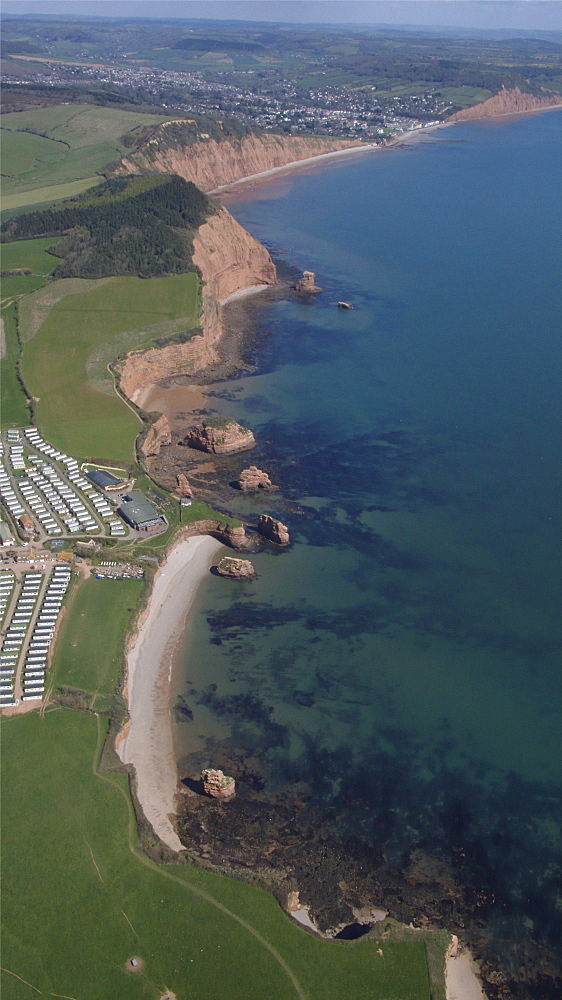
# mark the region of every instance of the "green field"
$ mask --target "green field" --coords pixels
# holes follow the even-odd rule
[[[27,398],[22,386],[17,377],[17,367],[20,351],[17,335],[16,322],[16,307],[13,303],[7,307],[2,309],[0,320],[3,334],[3,348],[0,360],[0,426],[8,426],[14,424],[19,426],[26,425],[29,421],[30,415],[26,400]]]
[[[94,764],[106,729],[100,717],[62,709],[5,720],[2,725],[3,805],[3,996],[16,1000],[30,1000],[38,995],[71,997],[75,1000],[158,998],[171,989],[180,1000],[301,1000],[430,1000],[424,941],[405,943],[382,942],[383,957],[377,954],[378,943],[363,940],[354,944],[324,942],[301,930],[282,913],[273,897],[258,889],[186,866],[157,866],[136,850],[135,828],[125,775],[97,775]],[[128,973],[124,965],[134,955],[146,963],[139,975]]]
[[[17,241],[0,245],[0,270],[5,271],[20,269],[30,270],[32,274],[20,275],[9,275],[0,279],[2,304],[11,298],[20,296],[41,287],[45,282],[46,278],[55,268],[59,262],[58,258],[46,252],[47,248],[56,243],[56,239],[49,237],[37,239]]]
[[[460,108],[465,108],[485,101],[492,96],[492,91],[483,88],[464,86],[458,87],[449,87],[441,89],[440,93],[443,99]]]
[[[29,191],[20,192],[2,198],[2,214],[3,220],[24,210],[30,209],[37,210],[50,207],[54,202],[74,197],[102,182],[103,177],[88,177],[80,180],[71,181],[67,183],[35,188]]]
[[[134,457],[134,439],[141,429],[141,421],[115,391],[113,377],[106,365],[131,350],[147,346],[157,338],[166,338],[193,328],[197,322],[197,276],[192,273],[152,279],[124,277],[90,281],[71,279],[55,283],[23,299],[20,308],[21,335],[24,341],[23,372],[29,390],[38,400],[36,406],[37,420],[46,438],[59,448],[83,459],[97,458],[130,463]]]
[[[136,136],[144,126],[161,122],[169,116],[144,114],[111,108],[65,104],[40,109],[4,114],[1,119],[3,194],[2,208],[6,210],[58,200],[76,194],[97,182],[96,172],[109,163],[121,157],[130,147]],[[76,190],[76,182],[80,182],[80,187]]]
[[[80,584],[71,597],[67,613],[62,622],[53,660],[53,676],[56,685],[78,689],[93,695],[112,693],[122,665],[122,637],[127,631],[142,595],[145,585],[143,580],[130,579],[118,580],[107,579],[99,580],[92,576]]]

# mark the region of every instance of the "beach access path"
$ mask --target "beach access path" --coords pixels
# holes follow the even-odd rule
[[[182,637],[188,615],[200,582],[206,576],[213,558],[223,545],[211,536],[197,536],[180,542],[169,552],[166,561],[156,574],[148,605],[139,622],[139,627],[127,652],[126,694],[130,720],[116,741],[116,748],[122,762],[133,765],[136,775],[138,799],[145,815],[158,836],[171,850],[180,851],[182,847],[174,826],[178,780],[173,741],[170,698],[170,680],[176,649]]]

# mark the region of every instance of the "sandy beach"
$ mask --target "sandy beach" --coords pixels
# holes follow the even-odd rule
[[[462,951],[455,957],[448,957],[446,964],[446,994],[447,1000],[486,1000],[478,973],[478,966],[469,951]]]
[[[146,817],[161,840],[173,851],[183,849],[173,824],[178,790],[178,781],[170,720],[170,678],[174,654],[199,584],[207,573],[213,557],[223,547],[220,542],[209,536],[199,536],[182,541],[169,552],[166,562],[157,573],[147,609],[142,618],[139,630],[127,654],[127,671],[126,690],[130,720],[117,743],[117,751],[122,761],[133,765],[136,773],[138,798]]]
[[[317,155],[300,160],[292,161],[279,167],[275,167],[252,175],[248,175],[240,179],[218,187],[207,193],[213,196],[230,191],[251,183],[256,180],[260,180],[274,176],[287,171],[294,171],[301,167],[306,167],[335,158],[385,148],[375,143],[362,143],[355,146]]]

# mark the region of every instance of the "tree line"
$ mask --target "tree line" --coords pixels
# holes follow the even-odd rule
[[[178,176],[138,176],[111,179],[80,196],[45,210],[33,212],[10,219],[0,229],[1,242],[52,236],[61,238],[49,251],[62,260],[54,272],[54,277],[102,277],[110,275],[129,275],[158,276],[195,270],[192,262],[194,234],[207,217],[217,210],[217,205],[193,184]]]

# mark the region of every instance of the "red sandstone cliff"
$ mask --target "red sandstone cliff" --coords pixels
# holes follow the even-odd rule
[[[275,267],[265,247],[238,224],[226,209],[222,209],[201,226],[194,240],[194,262],[201,272],[201,319],[202,333],[193,337],[185,343],[174,343],[160,348],[130,353],[125,360],[116,365],[122,391],[135,402],[141,389],[173,374],[194,372],[216,361],[218,357],[216,346],[224,330],[221,302],[233,293],[248,287],[273,284],[276,280]]]
[[[447,120],[452,122],[466,120],[487,118],[516,113],[537,110],[562,104],[562,95],[546,90],[541,96],[525,93],[516,87],[512,89],[503,89],[497,94],[483,102],[455,113]]]
[[[194,183],[203,190],[208,192],[246,177],[316,156],[359,145],[357,141],[326,138],[311,138],[303,136],[283,136],[267,133],[258,136],[251,134],[239,139],[202,139],[183,146],[177,142],[170,144],[165,125],[159,127],[144,146],[124,158],[112,167],[112,174],[165,172],[178,175]]]

